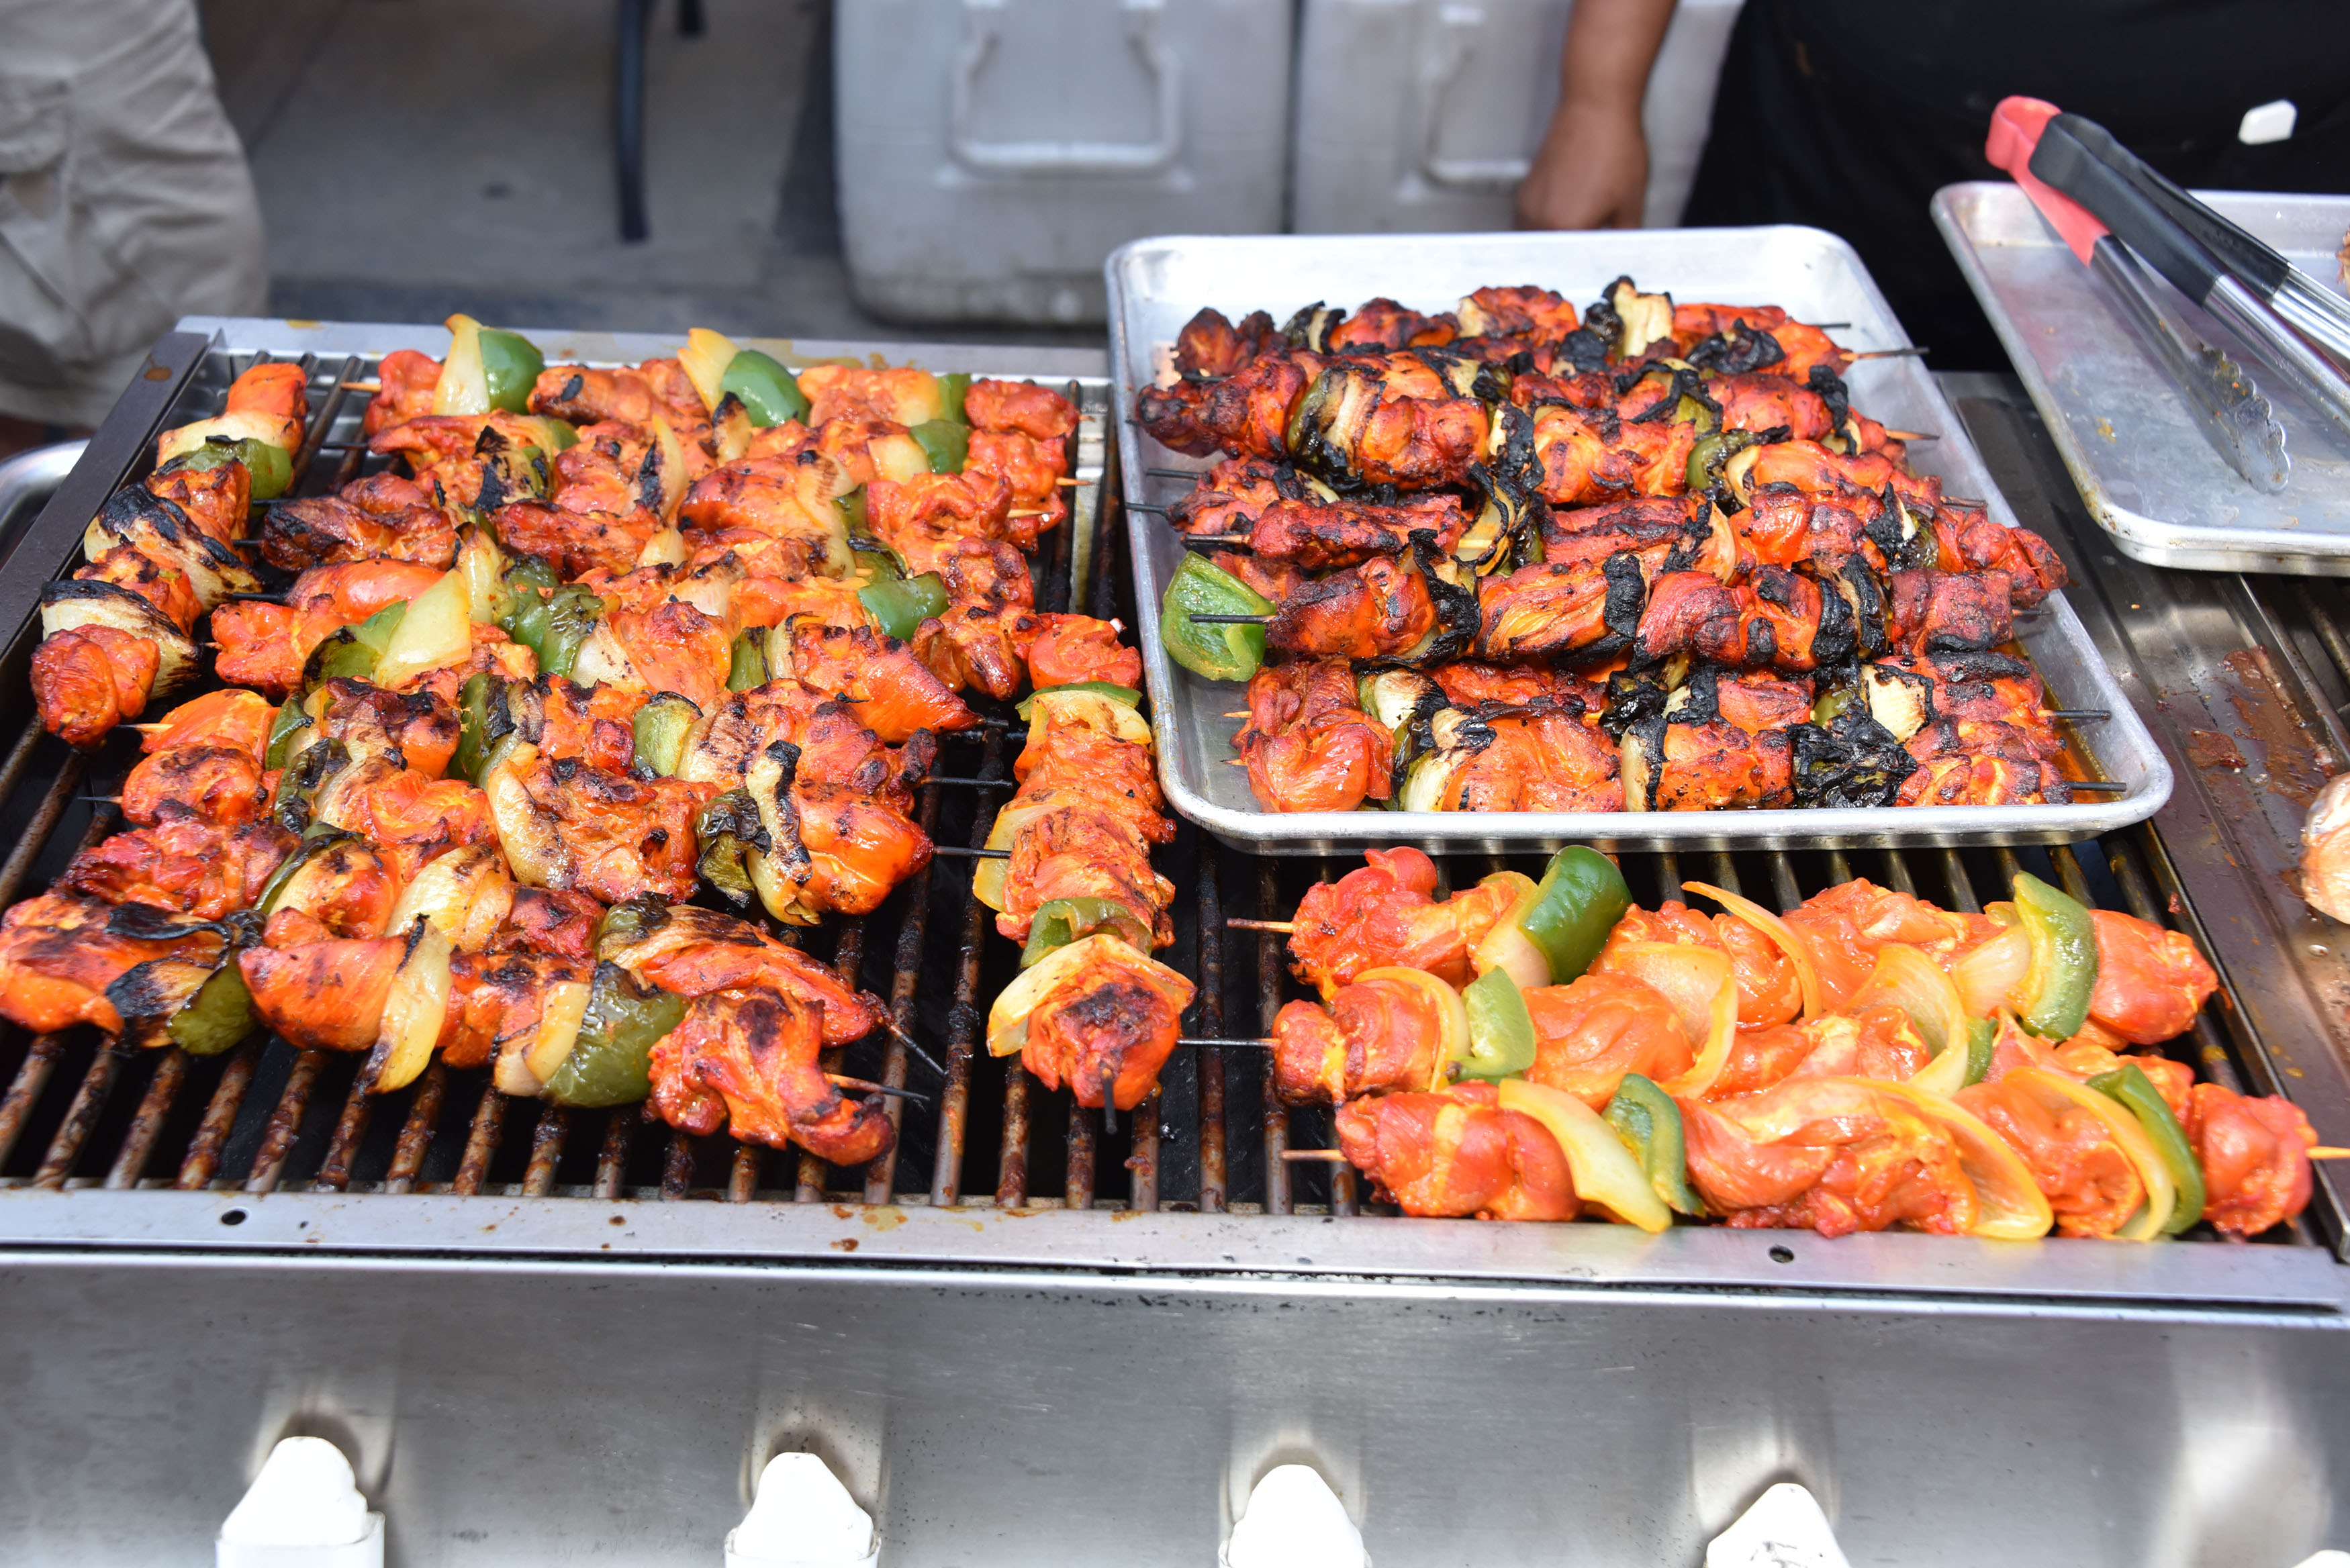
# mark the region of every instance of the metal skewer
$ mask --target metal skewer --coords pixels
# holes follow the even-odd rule
[[[931,1103],[931,1096],[914,1091],[836,1073],[828,1073],[824,1075],[833,1085],[925,1104]]]
[[[966,857],[1010,859],[1012,851],[1001,849],[975,848],[967,846],[934,843],[933,848],[935,855]]]

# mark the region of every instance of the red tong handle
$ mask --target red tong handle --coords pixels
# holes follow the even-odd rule
[[[2030,161],[2048,123],[2063,112],[2057,106],[2030,97],[2010,96],[1995,107],[1985,147],[1986,157],[1993,165],[2009,173],[2081,262],[2089,265],[2096,240],[2110,233],[2106,224],[2075,202],[2045,184],[2030,171]]]

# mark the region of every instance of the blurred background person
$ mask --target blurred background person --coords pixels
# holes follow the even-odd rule
[[[242,146],[224,113],[192,0],[0,0],[0,451],[15,450],[98,422],[138,370],[151,342],[184,314],[263,314],[269,282],[259,206]]]
[[[1981,152],[1993,106],[2010,94],[2039,97],[2099,122],[2156,168],[2188,187],[2335,192],[2350,189],[2350,61],[2340,0],[1748,0],[1734,27],[1715,94],[1711,132],[1682,223],[1699,226],[1790,223],[1817,225],[1851,242],[1908,332],[1939,368],[2002,368],[2005,358],[1929,216],[1932,192],[1957,181],[2003,179]],[[1515,202],[1519,223],[1535,229],[1635,225],[1648,165],[1639,105],[1675,0],[1577,0],[1563,52],[1560,100]],[[2294,105],[2288,136],[2265,141],[2279,116],[2247,126],[2246,111],[2282,100]]]

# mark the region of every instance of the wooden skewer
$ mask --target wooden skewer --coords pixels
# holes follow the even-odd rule
[[[2305,1150],[2306,1157],[2312,1160],[2342,1158],[2350,1158],[2350,1148],[2327,1146],[2313,1146]]]
[[[1228,916],[1225,922],[1228,928],[1281,934],[1293,934],[1296,929],[1295,922],[1287,921],[1270,921]]]
[[[1239,719],[1245,720],[1252,716],[1248,711],[1230,711],[1222,713],[1222,717],[1228,719]]]
[[[1984,506],[1985,503],[1978,498],[1969,498],[1945,495],[1942,499],[1954,504],[1973,507]]]
[[[1051,515],[1050,509],[1013,509],[1006,514],[1013,518],[1025,518]]]
[[[374,381],[351,380],[340,383],[346,390],[371,393],[380,392],[381,388],[380,380]]]
[[[1895,430],[1887,428],[1885,432],[1889,438],[1909,442],[1927,441],[1938,441],[1942,438],[1937,433]]]
[[[1347,1158],[1340,1149],[1289,1149],[1283,1151],[1281,1158],[1284,1162],[1305,1162],[1347,1163]]]

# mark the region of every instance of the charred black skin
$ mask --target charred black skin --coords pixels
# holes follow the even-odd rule
[[[1802,724],[1790,727],[1788,735],[1792,750],[1792,784],[1798,805],[1818,808],[1880,807],[1893,805],[1903,783],[1918,765],[1896,739],[1861,708],[1849,707],[1827,725]]]
[[[1746,374],[1783,362],[1786,355],[1775,337],[1766,330],[1747,328],[1742,321],[1734,324],[1731,331],[1716,333],[1694,345],[1685,358],[1698,369],[1721,374]]]
[[[1602,730],[1620,742],[1628,729],[1648,720],[1660,718],[1671,691],[1661,665],[1640,670],[1627,670],[1612,673],[1607,681],[1607,702],[1599,720]]]

